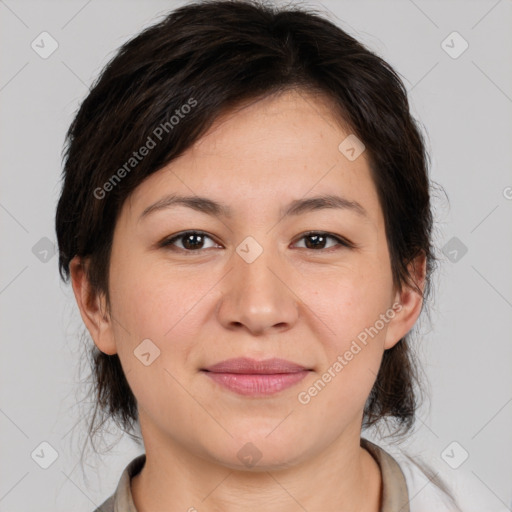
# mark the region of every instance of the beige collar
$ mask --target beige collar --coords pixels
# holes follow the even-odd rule
[[[380,512],[410,512],[408,490],[405,477],[399,465],[392,456],[377,445],[361,437],[361,446],[367,450],[374,458],[379,466],[381,471],[382,481],[382,504]]]

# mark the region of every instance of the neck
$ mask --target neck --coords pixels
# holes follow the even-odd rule
[[[300,510],[379,512],[381,505],[381,476],[379,467],[371,455],[360,446],[360,430],[347,431],[323,452],[306,461],[286,468],[264,470],[255,468],[243,471],[229,468],[213,460],[199,457],[178,444],[160,439],[158,433],[146,429],[144,437],[146,441],[146,462],[140,473],[132,478],[131,489],[134,502],[138,512],[147,512],[157,510],[171,510],[209,512],[217,511],[230,512],[247,512],[265,509],[270,511],[289,512]]]

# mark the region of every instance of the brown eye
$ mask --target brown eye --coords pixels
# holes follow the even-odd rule
[[[337,246],[341,246],[350,247],[351,245],[346,241],[337,236],[328,233],[322,232],[310,232],[303,235],[301,239],[306,241],[303,247],[307,249],[314,250],[330,249]],[[334,241],[334,244],[329,245],[329,240]]]
[[[213,247],[217,245],[210,236],[198,231],[186,231],[188,232],[183,232],[164,241],[161,245],[162,247],[173,246],[179,249],[190,252],[206,248]],[[205,241],[209,239],[214,243],[208,247],[205,247]]]
[[[198,231],[186,231],[173,236],[161,242],[160,246],[173,248],[190,253],[214,247],[220,247],[210,236],[205,233]],[[310,232],[303,235],[299,240],[305,240],[305,244],[300,248],[319,251],[339,248],[340,247],[354,247],[349,241],[332,234],[324,232]],[[210,239],[210,245],[207,244]]]

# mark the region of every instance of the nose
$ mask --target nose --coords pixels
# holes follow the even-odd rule
[[[222,282],[221,297],[217,306],[218,321],[228,330],[245,330],[254,335],[260,335],[275,331],[281,332],[290,328],[297,322],[299,311],[298,297],[293,293],[293,286],[291,282],[291,272],[285,268],[270,250],[266,249],[256,260],[249,263],[236,253],[233,254],[233,267]]]

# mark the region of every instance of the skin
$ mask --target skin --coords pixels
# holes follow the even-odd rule
[[[107,311],[104,295],[93,293],[83,271],[87,262],[74,257],[71,266],[73,288],[81,315],[97,347],[107,354],[117,353],[137,400],[147,459],[142,472],[131,480],[132,493],[137,510],[185,510],[241,512],[251,510],[291,511],[306,510],[378,512],[381,501],[381,473],[375,461],[360,445],[363,408],[375,380],[384,351],[395,345],[413,326],[421,310],[422,297],[412,289],[394,289],[383,217],[365,153],[351,162],[337,148],[348,134],[333,116],[333,110],[325,99],[303,92],[291,91],[248,104],[218,118],[209,131],[180,157],[144,181],[125,202],[115,227],[109,278],[112,311]],[[313,369],[301,383],[268,397],[244,397],[225,389],[198,370],[231,357],[262,359],[280,357]],[[374,324],[396,302],[403,307],[355,357],[305,406],[297,400],[298,393],[308,389],[344,353],[360,332]],[[142,211],[169,193],[204,196],[225,203],[233,209],[233,218],[219,218],[181,206],[158,210],[139,220]],[[334,193],[359,203],[368,212],[365,217],[347,209],[324,208],[281,219],[279,209],[295,199]],[[186,230],[202,230],[209,235],[193,254],[185,253],[183,237],[172,246],[158,247],[159,241]],[[345,237],[358,247],[346,247],[329,238],[321,248],[307,248],[304,233],[315,230]],[[147,367],[133,354],[138,345],[148,337],[160,349],[160,355]],[[247,236],[253,237],[264,250],[256,260],[248,264],[235,250]],[[261,452],[261,458],[254,467],[243,466],[236,453],[249,441]],[[419,258],[411,269],[422,289],[426,262]]]

